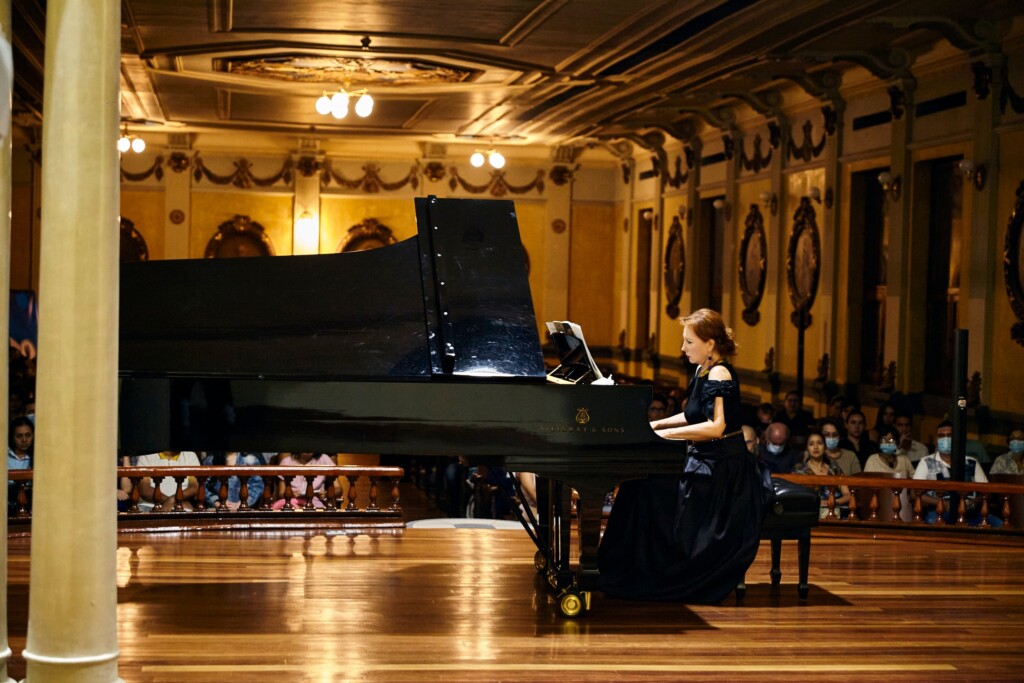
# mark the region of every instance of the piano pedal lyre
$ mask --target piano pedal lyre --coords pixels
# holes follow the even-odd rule
[[[574,618],[580,616],[590,609],[591,603],[591,591],[581,591],[575,588],[570,588],[565,590],[559,595],[558,602],[559,607],[563,615],[570,618]]]

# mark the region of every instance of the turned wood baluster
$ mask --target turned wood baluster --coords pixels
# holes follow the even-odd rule
[[[375,511],[379,510],[378,501],[378,489],[379,477],[374,476],[370,476],[370,487],[368,508],[366,509]]]
[[[1012,526],[1010,517],[1011,513],[1010,500],[1010,494],[1003,494],[1002,516],[1003,526],[1004,528]]]
[[[276,478],[272,476],[263,476],[264,487],[261,498],[259,508],[261,510],[271,510],[272,508],[274,492],[274,487],[276,484]]]
[[[28,496],[27,492],[28,488],[28,481],[17,481],[17,492],[16,496],[17,508],[15,515],[16,518],[25,518],[30,516],[28,509]]]
[[[891,505],[892,514],[889,521],[894,522],[898,522],[901,520],[900,513],[902,505],[900,496],[902,489],[895,488],[897,489],[892,489],[892,507]]]
[[[293,477],[285,476],[284,505],[282,509],[290,511],[296,509],[292,506],[291,501],[294,497],[294,493],[291,482]]]
[[[150,512],[157,513],[162,511],[162,506],[166,499],[160,488],[166,475],[158,475],[151,478],[151,480],[153,487],[153,492],[152,496],[154,505]]]
[[[939,492],[936,492],[936,496],[937,500],[936,509],[937,518],[935,523],[939,525],[943,525],[946,523],[944,519],[944,515],[945,509],[944,500],[942,496]]]
[[[176,488],[174,496],[174,501],[173,512],[180,512],[184,511],[184,507],[183,503],[184,499],[183,490],[187,480],[187,477],[175,476],[173,478],[176,484]]]
[[[219,502],[218,509],[223,510],[227,510],[226,505],[228,498],[228,479],[222,476],[219,481],[220,485],[218,493],[219,497],[218,504]]]
[[[239,511],[252,509],[249,506],[247,501],[248,497],[248,477],[240,477],[240,504],[238,509]]]
[[[912,522],[917,523],[922,523],[922,512],[921,495],[915,495],[913,501],[913,513]]]
[[[326,476],[325,491],[325,498],[324,502],[325,506],[325,510],[331,511],[336,510],[336,476]]]
[[[831,486],[827,486],[825,487],[827,494],[827,505],[828,511],[826,517],[828,519],[837,519],[838,517],[835,510],[836,504],[835,488]]]
[[[313,485],[314,483],[314,478],[308,476],[304,478],[306,484],[305,495],[305,503],[302,509],[309,511],[316,510],[313,501],[315,494]]]
[[[131,505],[128,510],[129,513],[137,513],[141,512],[139,505],[141,498],[140,484],[141,478],[139,477],[130,477],[132,488],[130,496]]]
[[[399,483],[400,477],[389,478],[392,484],[392,502],[388,509],[391,511],[401,511],[400,502],[400,498]]]
[[[872,488],[869,504],[869,515],[868,517],[869,521],[878,521],[878,516],[877,512],[879,505],[878,494],[878,490]]]
[[[849,513],[847,521],[856,521],[859,519],[857,513],[857,490],[855,486],[849,486],[850,493],[849,504]]]
[[[958,495],[957,515],[956,526],[961,526],[966,525],[966,511],[965,496],[961,495]]]
[[[348,498],[348,503],[346,507],[346,511],[353,511],[357,510],[356,501],[356,484],[359,477],[352,475],[347,477],[349,481]]]
[[[982,528],[989,528],[990,525],[987,519],[988,515],[988,502],[987,495],[983,495],[981,499],[981,517],[979,526]]]
[[[205,491],[205,486],[207,477],[201,476],[197,476],[197,493],[195,497],[194,508],[197,511],[202,512],[206,510]]]

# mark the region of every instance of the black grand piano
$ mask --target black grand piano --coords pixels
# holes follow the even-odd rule
[[[586,610],[598,577],[597,558],[603,498],[618,482],[652,473],[681,473],[686,445],[655,436],[646,417],[653,389],[643,386],[597,386],[572,376],[580,358],[563,361],[563,381],[551,382],[543,358],[513,201],[425,198],[415,199],[418,236],[377,250],[330,255],[165,261],[123,264],[121,274],[119,437],[122,453],[192,450],[385,453],[395,455],[458,455],[502,461],[507,470],[533,472],[549,481],[539,519],[522,519],[538,547],[536,566],[557,590],[560,609],[570,617]],[[569,494],[559,483],[578,491],[579,562],[570,566]],[[558,345],[569,354],[580,349],[563,338]]]

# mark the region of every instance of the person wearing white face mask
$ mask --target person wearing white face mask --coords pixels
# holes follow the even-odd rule
[[[991,474],[1012,474],[1019,475],[1024,474],[1024,430],[1020,429],[1015,429],[1009,433],[1007,443],[1008,443],[1009,451],[997,457],[990,471]]]
[[[952,423],[944,420],[936,429],[937,445],[937,452],[921,459],[914,473],[914,480],[951,480]],[[965,482],[987,483],[988,479],[980,465],[974,457],[965,456]],[[935,491],[928,491],[921,495],[925,523],[935,523],[937,519],[937,495]],[[966,517],[969,525],[977,525],[982,520],[977,498],[968,496],[965,500],[967,506]],[[947,524],[953,524],[958,516],[954,499],[949,496],[948,492],[943,492],[944,511],[943,518]],[[1002,520],[994,515],[988,514],[988,523],[994,527],[1002,526]]]
[[[845,449],[840,446],[842,435],[840,427],[840,420],[832,418],[821,419],[821,433],[824,439],[827,458],[841,470],[842,474],[848,476],[858,474],[863,470],[856,456],[852,451]]]

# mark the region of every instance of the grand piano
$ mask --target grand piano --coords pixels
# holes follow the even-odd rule
[[[598,577],[597,558],[603,498],[618,482],[654,473],[681,474],[686,445],[656,437],[646,417],[652,388],[550,381],[543,357],[513,201],[416,198],[417,235],[400,243],[370,251],[310,256],[162,261],[124,264],[121,269],[119,447],[126,454],[164,450],[334,452],[453,456],[501,463],[507,470],[533,472],[547,481],[539,516],[521,519],[538,547],[535,564],[556,591],[559,608],[569,617],[586,612]],[[578,491],[578,565],[570,565],[569,495],[566,486]]]

